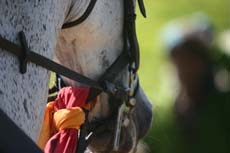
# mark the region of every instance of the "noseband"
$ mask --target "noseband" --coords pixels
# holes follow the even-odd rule
[[[20,73],[24,74],[27,70],[27,63],[30,62],[38,65],[46,69],[54,72],[59,75],[64,76],[68,78],[88,86],[91,88],[89,96],[87,101],[89,102],[97,96],[102,92],[105,92],[121,100],[123,102],[119,105],[118,112],[113,149],[115,151],[119,151],[119,145],[122,122],[124,116],[124,112],[130,112],[131,108],[135,106],[135,87],[136,89],[135,81],[137,77],[136,73],[139,67],[139,47],[136,34],[135,21],[136,17],[134,0],[124,0],[124,20],[123,35],[124,47],[122,52],[115,61],[103,74],[98,81],[93,80],[67,68],[49,59],[30,50],[28,46],[24,32],[20,32],[19,35],[21,46],[18,45],[0,36],[0,48],[5,50],[17,56],[20,62]],[[82,16],[74,22],[65,23],[61,29],[70,28],[79,24],[83,22],[91,13],[97,1],[98,0],[91,0],[86,10]],[[122,86],[113,83],[117,75],[123,69],[128,67],[129,74],[129,87],[125,88]],[[86,122],[81,129],[81,134],[79,142],[78,151],[80,153],[86,149],[87,145],[85,139],[88,123]],[[143,0],[138,0],[139,7],[143,16],[146,17],[145,9],[144,7]]]

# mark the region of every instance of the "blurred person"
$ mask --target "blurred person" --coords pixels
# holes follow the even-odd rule
[[[212,45],[213,37],[213,32],[212,27],[206,15],[200,13],[194,15],[188,19],[172,21],[165,29],[165,40],[170,59],[175,66],[176,67],[180,84],[180,90],[175,101],[175,114],[178,131],[181,135],[180,140],[181,144],[175,147],[175,152],[180,153],[230,153],[230,96],[229,91],[220,91],[215,84],[215,73],[217,65],[216,62],[214,54],[216,57],[215,50]]]

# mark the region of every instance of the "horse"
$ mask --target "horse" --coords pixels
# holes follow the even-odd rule
[[[65,1],[61,0],[55,1],[42,1],[38,0],[32,1],[28,0],[22,1],[11,0],[11,1],[4,0],[0,2],[0,13],[2,14],[0,22],[1,31],[0,35],[16,43],[19,41],[16,36],[19,31],[26,31],[26,35],[30,49],[46,57],[52,59],[55,55],[55,60],[61,64],[92,79],[97,80],[114,61],[118,55],[122,52],[123,45],[123,22],[124,10],[123,1],[103,0],[97,1],[92,11],[85,21],[78,25],[67,29],[62,30],[63,24],[78,19],[86,10],[91,1],[71,0]],[[0,107],[35,143],[38,137],[46,103],[50,75],[49,71],[34,64],[28,64],[27,72],[23,75],[18,72],[18,60],[11,55],[5,52],[0,52],[0,94],[1,100]],[[122,137],[120,152],[135,152],[139,139],[145,135],[151,124],[152,116],[151,104],[145,95],[141,87],[139,87],[136,95],[137,103],[133,111],[130,123],[127,128],[122,128],[121,139]],[[116,100],[105,93],[102,93],[98,96],[99,102],[89,115],[89,122],[93,121],[98,118],[105,119],[115,112],[116,104]],[[116,125],[113,121],[105,125],[106,129],[94,135],[89,145],[90,149],[97,152],[109,152],[107,147],[111,145],[111,140],[113,136],[113,130]],[[117,76],[114,82],[127,86],[128,66]],[[63,77],[65,83],[72,86],[83,86],[77,82]]]

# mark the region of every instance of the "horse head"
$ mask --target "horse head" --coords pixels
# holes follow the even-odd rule
[[[60,63],[94,80],[100,80],[102,75],[107,72],[106,70],[110,67],[117,58],[122,53],[125,46],[124,41],[124,8],[124,2],[122,1],[102,0],[97,2],[88,18],[83,22],[75,26],[62,30],[59,36],[56,51],[56,60]],[[98,103],[89,115],[89,119],[92,124],[93,135],[90,142],[90,149],[102,152],[109,152],[113,147],[113,143],[115,135],[116,122],[118,113],[118,108],[122,102],[121,99],[109,95],[105,93],[101,93],[98,97]],[[134,152],[138,142],[146,133],[151,123],[152,116],[151,105],[144,93],[136,77],[135,84],[135,98],[137,102],[136,106],[134,107],[130,116],[130,123],[121,129],[121,139],[119,151],[122,152]],[[120,68],[120,72],[115,76],[113,83],[121,86],[124,88],[129,88],[129,65],[124,68]],[[74,15],[76,13],[74,7],[79,8],[80,6],[80,2],[78,5],[74,5],[72,9],[69,13],[70,22],[79,18]],[[63,78],[65,83],[72,86],[82,86],[81,84],[67,78]],[[86,10],[83,8],[81,14]],[[118,7],[122,10],[117,11]]]

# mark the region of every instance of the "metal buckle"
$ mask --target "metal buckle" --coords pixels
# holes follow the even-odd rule
[[[103,81],[102,84],[103,82],[104,91],[110,93],[116,97],[120,98],[121,99],[127,101],[125,100],[129,100],[127,98],[130,91],[130,90],[129,88],[125,88],[117,86],[112,83],[107,81]]]

